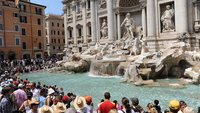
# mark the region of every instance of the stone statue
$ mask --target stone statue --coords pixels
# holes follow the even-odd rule
[[[161,18],[162,26],[163,24],[162,31],[165,32],[170,31],[174,31],[175,27],[173,18],[175,14],[175,12],[173,8],[172,10],[170,5],[168,5],[167,4],[166,9],[162,15]]]
[[[99,5],[99,7],[104,9],[105,7],[106,9],[106,0],[100,0]]]
[[[134,22],[133,17],[132,19],[130,13],[128,13],[127,12],[126,17],[123,21],[121,25],[121,27],[125,26],[126,30],[126,32],[124,34],[126,35],[126,39],[128,36],[130,38],[134,38],[134,34],[135,24],[135,20]]]
[[[100,38],[106,39],[104,38],[108,38],[108,28],[107,24],[106,19],[103,19],[103,22],[101,27],[101,31],[102,37]]]

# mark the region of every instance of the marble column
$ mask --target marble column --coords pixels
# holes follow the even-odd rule
[[[86,18],[86,0],[82,0],[81,4],[82,6],[82,11],[83,25],[83,43],[86,44],[87,44],[87,28],[86,23],[87,25]]]
[[[76,30],[77,32],[76,25],[76,2],[74,1],[72,1],[72,5],[73,17],[73,34],[74,42],[74,46],[77,46],[77,34]]]
[[[148,37],[150,38],[154,38],[156,33],[155,17],[155,4],[154,0],[147,0],[147,29]]]
[[[188,17],[187,12],[187,0],[175,0],[175,24],[176,32],[179,33],[188,32],[188,19],[187,15]]]
[[[143,33],[143,37],[146,37],[147,33],[146,28],[146,23],[147,25],[146,20],[146,8],[144,6],[142,9],[142,23]]]
[[[113,0],[107,0],[107,13],[108,17],[107,15],[108,27],[108,36],[109,40],[114,41],[114,30],[113,23],[114,25],[113,20],[114,22],[113,14],[114,16],[113,11]]]
[[[195,3],[194,6],[195,20],[198,20],[198,14],[197,3]]]
[[[90,3],[91,1],[91,21],[92,35],[92,42],[95,43],[96,43],[97,40],[95,39],[97,39],[96,34],[97,33],[96,28],[97,28],[96,25],[96,16],[95,7],[96,9],[95,4],[95,0],[91,0]]]
[[[67,9],[67,5],[64,5],[63,12],[64,10],[64,24],[65,38],[65,48],[69,47],[68,46],[68,35],[67,22],[68,18]]]
[[[121,23],[120,12],[118,12],[117,15],[117,26],[118,36],[118,40],[121,39]]]

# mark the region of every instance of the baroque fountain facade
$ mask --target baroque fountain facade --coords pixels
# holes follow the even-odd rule
[[[184,81],[195,83],[199,83],[200,77],[199,63],[200,59],[199,49],[200,45],[199,26],[200,26],[198,18],[200,18],[198,8],[200,4],[198,0],[63,0],[64,7],[65,27],[65,40],[69,40],[68,28],[72,26],[73,30],[73,39],[74,43],[71,45],[66,41],[65,50],[66,54],[65,59],[61,64],[67,71],[82,72],[89,71],[94,74],[104,76],[122,75],[124,77],[123,82],[132,82],[138,85],[147,84],[151,84],[154,79],[172,77],[180,78],[181,77],[191,79]],[[88,22],[91,24],[91,35],[92,41],[89,43],[86,41],[88,37],[83,32],[84,44],[77,44],[76,30],[76,26],[82,24],[82,30],[87,33],[87,29],[86,26]],[[83,9],[82,20],[78,21],[77,16],[76,7],[80,2]],[[73,16],[72,23],[68,22],[69,18],[68,11],[72,9]],[[87,13],[86,8],[90,2],[91,11]],[[79,51],[80,45],[84,46],[83,51]],[[87,19],[86,14],[90,15]],[[73,7],[70,9],[67,7]]]

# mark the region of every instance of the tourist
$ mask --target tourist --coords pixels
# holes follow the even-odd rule
[[[40,108],[39,109],[39,113],[54,113],[54,112],[52,108],[46,105],[45,105]]]
[[[38,99],[39,98],[40,92],[36,87],[36,83],[34,82],[32,83],[31,84],[31,91],[33,94],[33,98]]]
[[[77,113],[75,109],[73,108],[68,108],[65,113]]]
[[[92,97],[90,96],[86,96],[84,97],[86,101],[86,109],[87,113],[93,113],[93,106]]]
[[[112,109],[107,113],[118,113],[117,109]]]
[[[178,113],[180,106],[180,104],[178,100],[172,100],[169,102],[169,106],[170,112],[174,113]]]
[[[48,91],[48,96],[46,98],[44,104],[45,102],[45,105],[51,106],[53,103],[53,94],[56,92],[51,88],[49,88]]]
[[[130,104],[129,103],[129,99],[125,97],[123,97],[122,100],[122,105],[123,105],[121,110],[118,110],[118,113],[134,113],[134,112],[131,108]]]
[[[45,99],[45,95],[46,91],[43,87],[43,89],[41,89],[39,98],[38,99],[39,103],[40,103],[38,107],[40,108],[44,105]]]
[[[32,92],[27,92],[27,98],[29,98],[25,101],[23,103],[19,109],[19,111],[27,113],[31,110],[31,106],[30,103],[32,102],[32,98],[33,96]]]
[[[139,101],[138,98],[133,97],[132,99],[131,97],[132,107],[133,111],[136,112],[140,112],[138,113],[144,112],[143,108],[139,105]]]
[[[153,108],[154,107],[152,103],[148,103],[146,109],[147,111],[144,113],[150,113],[151,112],[151,108]]]
[[[159,100],[154,100],[154,106],[158,112],[158,113],[162,113],[161,108],[159,104]]]
[[[64,103],[59,102],[53,107],[54,113],[65,113],[66,111],[66,105],[65,107]]]
[[[188,107],[188,106],[184,108],[183,113],[194,113],[194,111],[192,107]]]
[[[73,100],[73,105],[77,112],[78,113],[86,113],[87,110],[86,105],[86,101],[84,97],[79,97],[78,95],[74,101]]]
[[[28,113],[38,113],[38,108],[39,102],[35,99],[33,98],[30,104],[31,108],[31,111],[30,109]]]
[[[18,109],[19,109],[24,102],[26,99],[27,101],[27,95],[23,89],[24,87],[24,85],[20,83],[18,86],[18,89],[15,91],[13,93],[15,97]]]
[[[155,107],[154,107],[150,109],[150,113],[158,113],[158,112]]]
[[[181,101],[183,100],[179,101],[180,107],[179,111],[177,112],[179,113],[183,113],[183,110],[187,107],[187,103],[186,105],[185,101]]]
[[[12,91],[10,87],[4,87],[1,92],[2,96],[0,100],[1,100],[0,103],[0,113],[12,113],[12,102],[10,98],[10,93],[11,95]]]
[[[98,109],[98,113],[107,113],[112,109],[116,109],[114,103],[113,104],[110,100],[111,97],[109,92],[105,92],[104,95],[104,99],[105,97],[104,102],[101,103]]]
[[[67,110],[68,108],[69,104],[68,106],[70,99],[69,101],[69,97],[65,95],[62,97],[62,101],[65,105]]]

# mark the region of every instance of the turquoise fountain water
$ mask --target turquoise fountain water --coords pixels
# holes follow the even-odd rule
[[[87,76],[89,75],[88,73],[80,74],[72,74],[68,75],[63,73],[64,74],[56,74],[44,72],[40,73],[36,73],[28,74],[22,76],[23,79],[27,78],[31,81],[39,82],[50,85],[56,85],[59,87],[63,87],[65,90],[65,92],[73,92],[78,95],[82,96],[87,95],[91,95],[93,98],[94,103],[96,108],[97,105],[103,97],[103,92],[107,91],[111,92],[112,98],[111,96],[111,100],[118,100],[118,102],[120,102],[122,97],[127,97],[129,98],[134,97],[138,97],[143,108],[146,109],[146,107],[144,107],[148,104],[146,103],[153,102],[154,99],[158,99],[160,102],[161,107],[162,105],[162,110],[166,109],[170,100],[174,99],[183,100],[187,102],[189,106],[193,107],[193,108],[197,109],[198,106],[200,106],[200,87],[198,86],[193,85],[189,85],[182,89],[165,87],[148,87],[142,86],[144,87],[139,87],[129,84],[120,83],[121,79],[120,77],[104,78]],[[167,82],[170,80],[163,80],[160,82]]]

